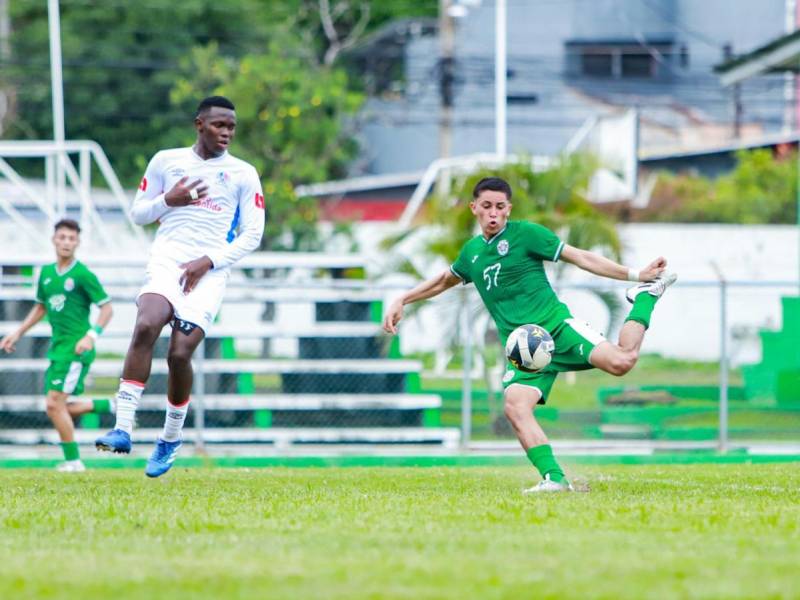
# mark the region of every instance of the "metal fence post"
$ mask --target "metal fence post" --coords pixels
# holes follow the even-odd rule
[[[195,451],[201,453],[205,452],[204,435],[204,429],[205,423],[204,416],[205,374],[204,364],[205,358],[205,340],[203,339],[198,346],[196,357],[196,371],[193,383],[193,400],[195,439]]]
[[[472,390],[471,381],[472,359],[473,346],[472,335],[472,324],[469,318],[469,314],[468,291],[465,287],[462,291],[462,301],[461,330],[464,336],[463,359],[462,395],[461,410],[461,444],[463,449],[467,449],[470,443],[471,433]]]
[[[719,429],[718,448],[719,452],[724,453],[728,451],[728,391],[729,370],[728,357],[728,334],[727,311],[727,283],[724,277],[720,277],[719,289],[720,293],[720,362],[719,385]]]

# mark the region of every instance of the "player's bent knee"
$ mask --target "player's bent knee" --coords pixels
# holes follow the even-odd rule
[[[168,354],[167,359],[168,366],[172,369],[177,368],[184,368],[191,365],[192,352],[187,349],[181,348],[179,349],[171,349]]]
[[[134,343],[154,343],[163,328],[163,323],[159,323],[155,320],[150,318],[140,318],[137,319],[134,329],[133,336]]]
[[[46,412],[49,414],[62,411],[66,407],[65,403],[65,399],[51,392],[47,394],[46,399]]]
[[[508,389],[504,397],[504,414],[512,422],[516,421],[530,415],[538,398],[534,395],[529,395],[516,390]]]

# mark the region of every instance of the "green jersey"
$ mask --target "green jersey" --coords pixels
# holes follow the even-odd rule
[[[557,261],[563,248],[563,242],[551,231],[540,225],[522,221],[510,221],[503,230],[488,240],[479,235],[467,242],[462,248],[458,257],[451,267],[451,271],[466,283],[474,283],[486,307],[496,324],[502,341],[518,326],[526,324],[537,324],[551,332],[571,315],[566,305],[559,301],[547,278],[544,267],[544,261]]]
[[[48,356],[52,360],[74,360],[76,356],[74,350],[76,344],[90,329],[89,317],[91,304],[103,305],[111,300],[95,275],[83,264],[76,260],[64,271],[60,273],[55,263],[43,266],[38,280],[36,300],[43,304],[52,329],[52,336]]]

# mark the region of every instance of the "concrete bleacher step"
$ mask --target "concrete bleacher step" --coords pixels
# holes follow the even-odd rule
[[[403,374],[420,372],[422,365],[421,361],[400,359],[292,359],[286,360],[274,359],[206,359],[201,361],[203,370],[206,374],[223,373],[282,374],[331,374],[335,375],[348,374]],[[49,366],[48,359],[22,359],[13,358],[0,361],[0,370],[7,372],[36,372],[43,373]],[[117,377],[121,374],[123,363],[123,359],[97,359],[92,365],[92,375],[97,376]],[[168,365],[165,359],[153,359],[151,374],[168,374]],[[193,361],[194,367],[198,370],[197,361]]]
[[[406,427],[365,427],[361,428],[207,428],[202,433],[203,442],[209,444],[251,443],[272,444],[277,447],[289,447],[293,445],[319,444],[436,444],[448,448],[456,448],[460,440],[460,431],[455,428]],[[14,430],[0,430],[0,444],[30,445],[59,443],[58,433],[51,429],[16,429]],[[153,443],[162,432],[161,428],[137,429],[134,433],[134,443]],[[99,431],[78,429],[75,433],[76,441],[80,444],[93,445]],[[196,442],[197,432],[190,428],[186,428],[183,435],[186,442]]]
[[[245,328],[241,327],[219,326],[211,328],[208,338],[232,337],[237,338],[300,338],[323,337],[349,337],[376,336],[382,332],[381,324],[372,322],[348,322],[328,321],[298,327],[286,324],[264,323],[256,323]],[[26,337],[51,338],[51,329],[49,323],[39,323],[26,333]],[[128,338],[133,333],[130,327],[116,327],[112,325],[102,333],[104,337],[117,337]],[[16,330],[19,326],[19,321],[0,321],[0,337]],[[161,331],[161,337],[169,337],[171,333],[171,328],[167,326]]]
[[[441,407],[441,397],[433,394],[249,394],[206,394],[203,400],[204,410],[230,410],[235,411],[258,410],[394,410],[415,410]],[[0,395],[0,412],[40,412],[45,410],[45,401],[42,395]],[[164,410],[165,396],[157,394],[145,394],[140,401],[139,410]],[[96,397],[108,397],[94,394],[90,396],[82,396],[79,401]]]

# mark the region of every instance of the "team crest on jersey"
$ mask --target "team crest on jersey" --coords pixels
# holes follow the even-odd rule
[[[507,240],[501,240],[498,244],[497,248],[499,255],[504,256],[508,253],[509,249],[509,244]]]
[[[227,186],[230,180],[230,176],[227,172],[221,171],[217,173],[216,180],[219,185]]]
[[[60,312],[64,307],[66,300],[66,296],[62,294],[57,294],[48,299],[51,310],[56,312]]]
[[[75,286],[74,280],[71,278],[67,278],[64,283],[64,288],[66,291],[70,291],[74,290]]]

